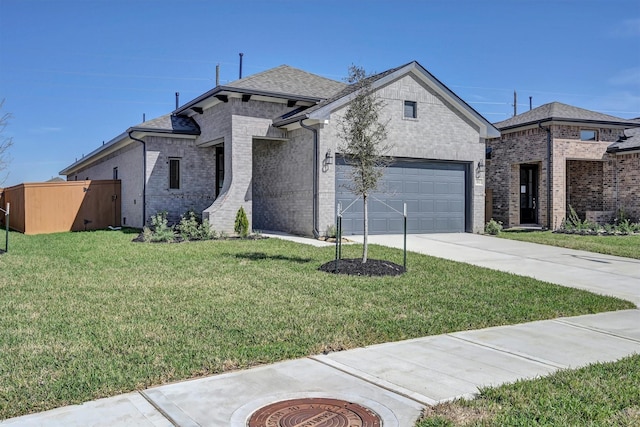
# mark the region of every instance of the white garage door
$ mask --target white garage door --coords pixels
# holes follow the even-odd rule
[[[387,169],[376,191],[369,199],[369,233],[374,234],[398,234],[403,232],[403,203],[407,203],[407,233],[464,232],[466,227],[467,195],[466,175],[467,165],[463,163],[410,160],[394,161]],[[343,215],[343,235],[363,233],[363,204],[361,199],[351,204],[357,197],[348,189],[351,183],[350,167],[343,158],[336,157],[336,207],[339,202],[344,210],[351,205]]]

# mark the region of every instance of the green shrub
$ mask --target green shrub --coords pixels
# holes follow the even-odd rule
[[[173,227],[168,225],[167,212],[163,211],[151,216],[151,228],[147,227],[144,227],[143,232],[143,237],[146,242],[173,242],[176,238],[176,232]]]
[[[245,238],[249,235],[249,222],[245,211],[243,207],[241,206],[237,213],[235,220],[234,226],[234,230],[240,237]]]
[[[492,235],[497,235],[501,232],[503,228],[502,223],[501,221],[496,221],[492,218],[490,221],[485,224],[485,233]]]
[[[596,233],[602,230],[600,226],[590,221],[586,220],[581,220],[574,208],[569,204],[569,216],[564,219],[560,227],[560,230],[566,232],[574,232],[582,234]]]
[[[199,215],[192,210],[190,210],[181,216],[181,220],[177,227],[180,234],[185,240],[209,240],[215,238],[215,231],[210,226],[208,220],[201,221]]]
[[[617,231],[621,234],[628,235],[628,234],[632,234],[634,232],[635,226],[628,218],[625,218],[625,219],[619,222],[616,227]]]
[[[334,238],[338,235],[337,234],[336,226],[333,224],[327,227],[325,234],[327,238]]]

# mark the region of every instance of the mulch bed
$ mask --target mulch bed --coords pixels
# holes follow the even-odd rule
[[[318,270],[330,273],[363,276],[397,276],[402,274],[406,271],[404,267],[389,261],[384,260],[368,259],[366,263],[363,264],[361,258],[357,258],[353,259],[341,259],[338,263],[338,269],[336,272],[336,264],[335,259],[320,266]]]

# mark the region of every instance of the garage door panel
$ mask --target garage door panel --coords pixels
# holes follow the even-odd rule
[[[424,200],[420,201],[420,209],[416,212],[420,212],[424,214],[433,213],[435,212],[435,201],[433,200]]]
[[[420,192],[420,184],[418,181],[414,181],[412,176],[411,180],[409,180],[405,181],[404,186],[404,193],[407,194],[419,194]]]
[[[455,232],[465,231],[466,187],[465,164],[459,163],[401,161],[393,164],[387,168],[379,186],[379,190],[371,194],[369,206],[370,234],[403,233],[403,203],[407,203],[407,229],[408,233]],[[344,164],[344,159],[338,158],[336,164],[336,200],[342,203],[344,209],[357,197],[345,189],[350,185],[349,165]],[[362,200],[358,200],[343,216],[343,235],[363,233],[362,214]]]

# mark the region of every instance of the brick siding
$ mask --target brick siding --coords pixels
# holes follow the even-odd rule
[[[637,185],[638,174],[634,172],[633,161],[621,160],[621,156],[614,157],[606,153],[607,147],[622,135],[622,130],[614,128],[597,128],[599,141],[580,141],[580,130],[593,127],[570,126],[554,124],[550,126],[551,138],[551,215],[550,222],[547,216],[547,191],[546,130],[535,127],[513,131],[504,131],[501,137],[488,140],[486,146],[492,149],[491,160],[487,161],[487,187],[493,191],[493,217],[509,227],[519,225],[520,208],[519,195],[519,172],[521,164],[539,164],[539,224],[544,225],[550,224],[552,229],[559,228],[566,215],[570,203],[584,219],[587,211],[600,212],[615,210],[624,203],[630,204],[630,211],[637,211]]]

